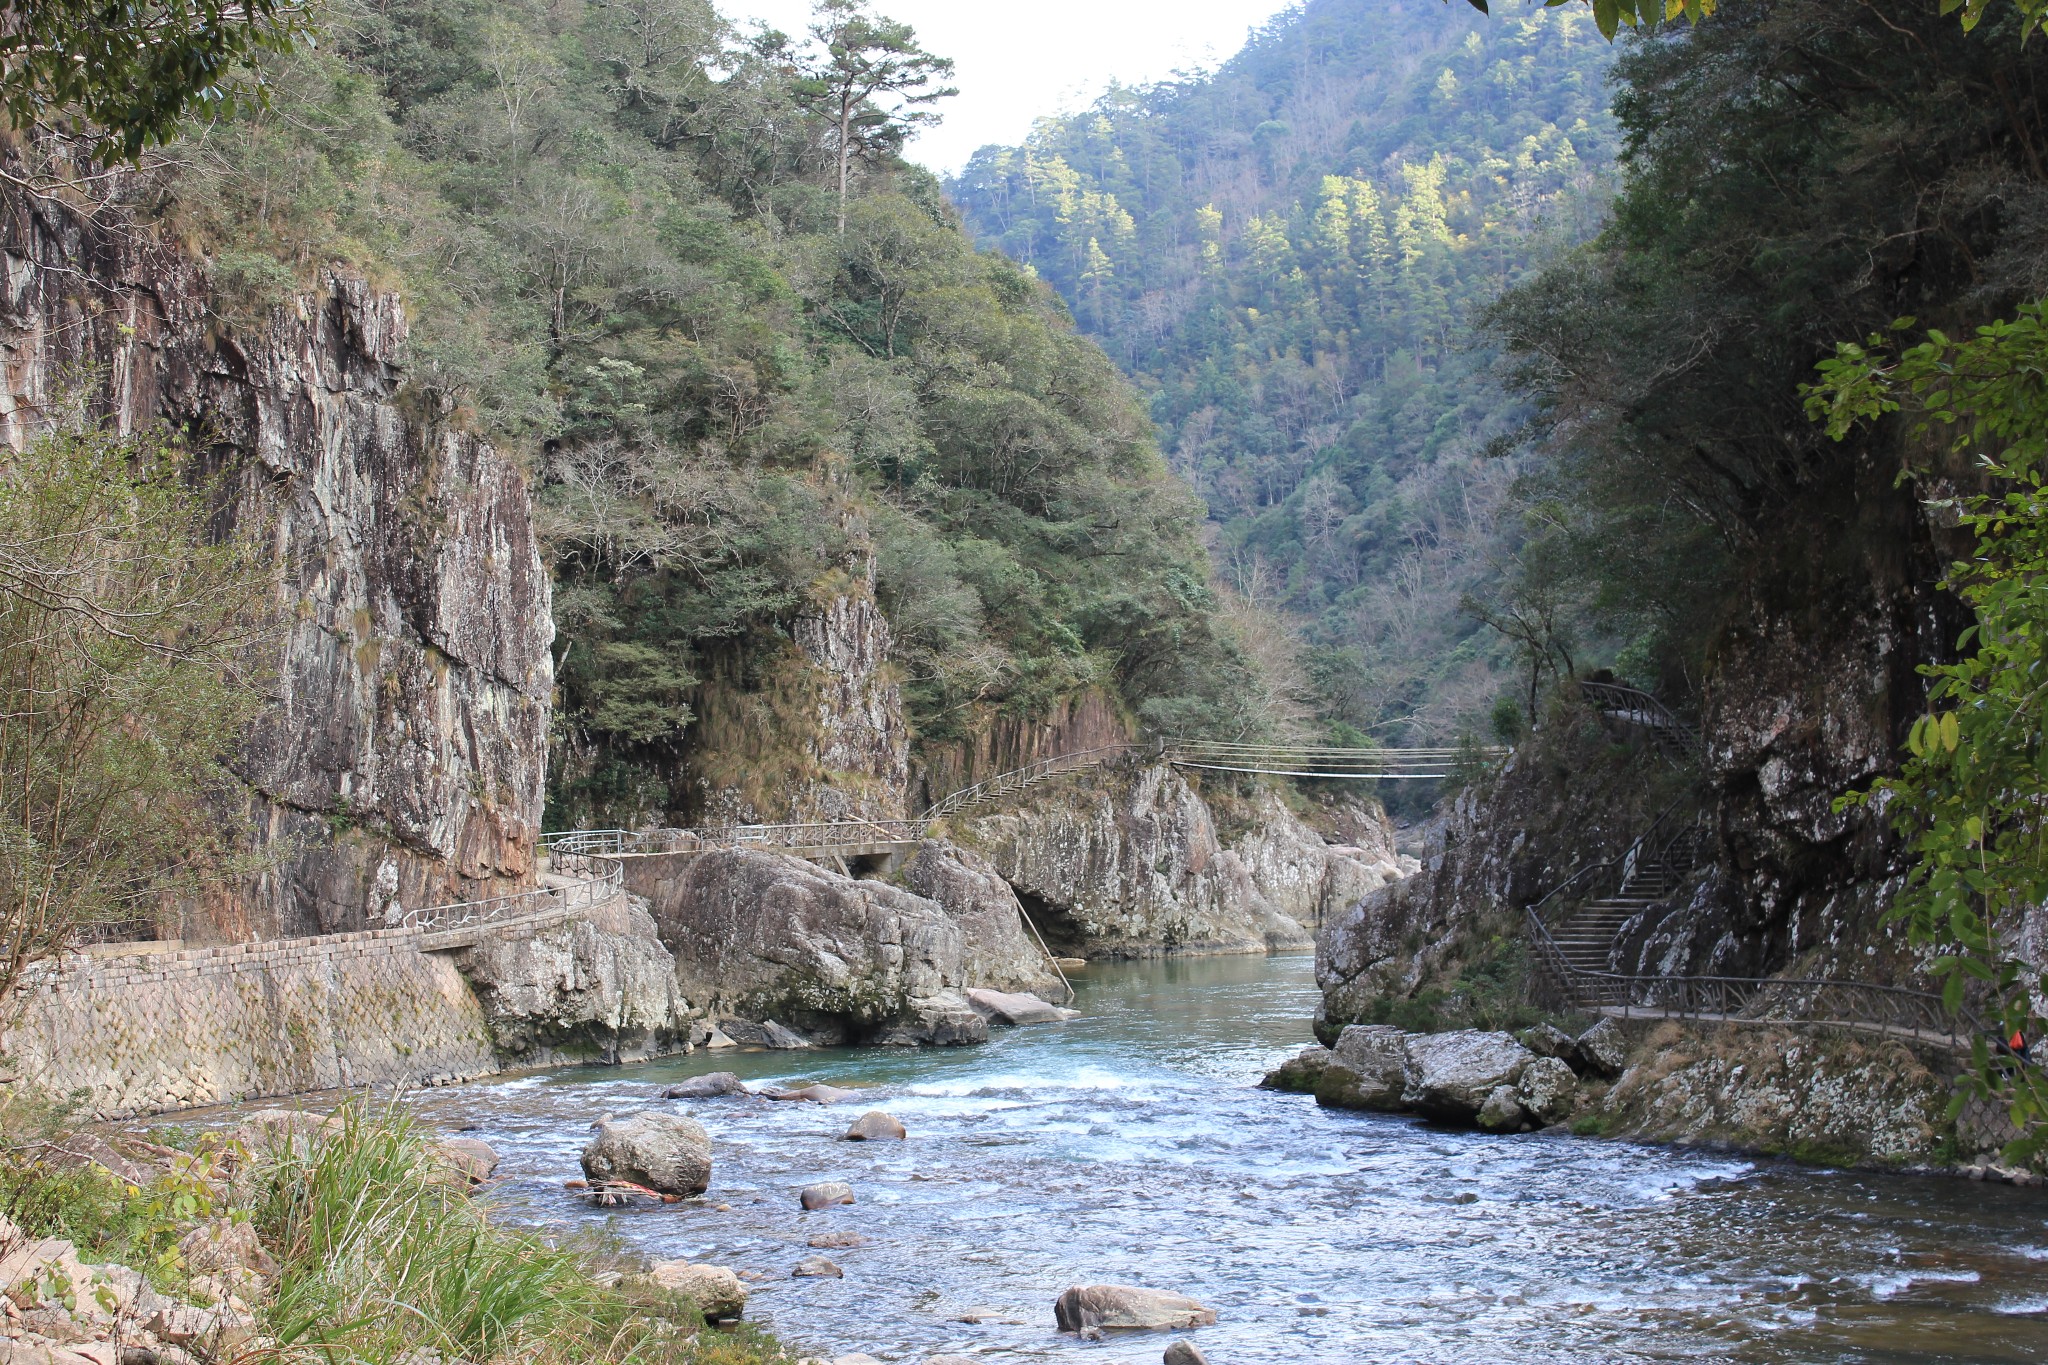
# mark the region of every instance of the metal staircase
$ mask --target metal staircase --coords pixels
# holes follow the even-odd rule
[[[1562,919],[1550,933],[1550,940],[1567,966],[1575,972],[1609,972],[1613,948],[1620,931],[1627,923],[1670,898],[1701,864],[1705,841],[1705,827],[1696,820],[1680,828],[1661,844],[1649,849],[1640,841],[1622,861],[1619,883],[1611,893],[1594,897]]]

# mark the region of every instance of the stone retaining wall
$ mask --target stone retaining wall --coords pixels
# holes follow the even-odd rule
[[[451,956],[427,949],[451,947],[416,929],[393,929],[199,948],[150,943],[112,946],[63,958],[18,999],[0,1043],[11,1069],[52,1097],[79,1096],[83,1115],[104,1119],[360,1084],[434,1085],[499,1069],[482,1008]]]

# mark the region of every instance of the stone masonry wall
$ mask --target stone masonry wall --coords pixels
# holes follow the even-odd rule
[[[83,1092],[82,1114],[104,1119],[360,1084],[434,1084],[494,1072],[498,1066],[482,1007],[450,955],[425,950],[419,930],[392,929],[196,949],[145,943],[66,957],[16,1003],[14,1021],[0,1037],[10,1068],[56,1099]]]

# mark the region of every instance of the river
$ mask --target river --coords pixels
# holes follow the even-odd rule
[[[1079,985],[1080,1020],[1005,1031],[981,1049],[711,1053],[630,1069],[570,1069],[420,1094],[416,1103],[440,1127],[471,1125],[503,1154],[501,1195],[516,1216],[604,1228],[651,1257],[710,1261],[757,1275],[748,1314],[796,1346],[826,1355],[857,1351],[915,1363],[936,1352],[1012,1361],[1158,1362],[1166,1336],[1141,1333],[1086,1344],[1053,1332],[1052,1301],[1070,1283],[1124,1282],[1188,1292],[1218,1310],[1220,1322],[1192,1334],[1214,1362],[1472,1361],[1988,1362],[2048,1360],[2048,1199],[2034,1191],[1940,1179],[1825,1172],[1716,1154],[1541,1135],[1502,1137],[1434,1129],[1400,1118],[1319,1109],[1309,1098],[1254,1089],[1264,1069],[1303,1045],[1315,997],[1307,957],[1201,959],[1090,968]],[[653,1107],[684,1109],[711,1131],[716,1165],[706,1200],[646,1209],[593,1211],[562,1192],[595,1117]],[[660,1101],[661,1086],[709,1070],[734,1070],[751,1081],[822,1081],[866,1089],[862,1101],[830,1107],[746,1099]],[[866,1244],[828,1252],[844,1279],[791,1279],[813,1234],[856,1230]],[[866,1107],[886,1108],[909,1127],[908,1143],[846,1143],[836,1137]],[[858,1204],[804,1214],[796,1190],[826,1178],[851,1182]]]

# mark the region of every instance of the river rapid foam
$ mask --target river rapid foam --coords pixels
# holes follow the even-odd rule
[[[573,1069],[415,1096],[424,1118],[445,1129],[471,1125],[504,1156],[498,1195],[512,1216],[607,1232],[651,1257],[711,1261],[754,1276],[749,1314],[799,1349],[915,1361],[943,1352],[1003,1361],[1157,1362],[1168,1337],[1153,1333],[1086,1343],[1053,1332],[1052,1301],[1070,1283],[1125,1282],[1193,1294],[1220,1315],[1193,1335],[1214,1362],[1827,1362],[2036,1361],[2048,1358],[2048,1199],[2039,1192],[1940,1179],[1823,1172],[1702,1152],[1540,1135],[1501,1137],[1429,1128],[1407,1119],[1319,1109],[1310,1098],[1255,1089],[1262,1071],[1304,1044],[1315,995],[1307,957],[1203,959],[1088,969],[1073,1022],[1003,1031],[986,1048],[705,1054],[627,1070]],[[705,1199],[651,1209],[592,1211],[562,1191],[596,1117],[648,1108],[690,1113],[712,1133],[715,1171]],[[862,1090],[860,1099],[831,1107],[750,1099],[662,1101],[661,1087],[710,1070],[735,1070],[752,1082],[825,1081]],[[851,1231],[865,1244],[827,1252],[845,1278],[790,1278],[814,1235]],[[838,1140],[865,1108],[886,1108],[909,1127],[907,1143]],[[857,1204],[802,1213],[797,1189],[827,1178],[850,1182]]]

